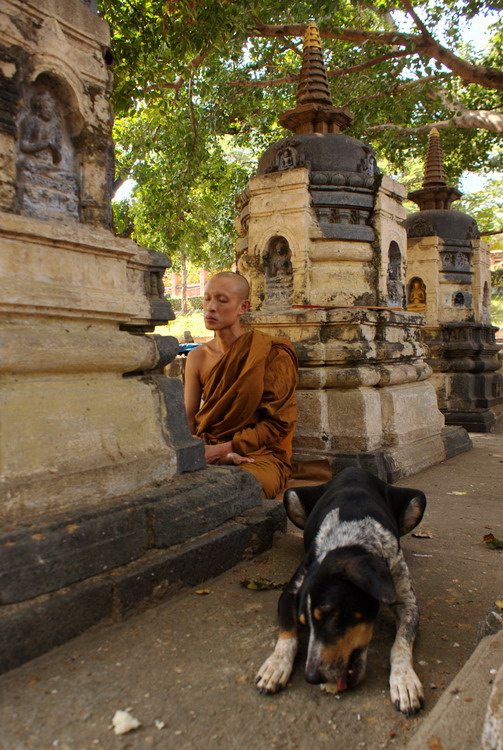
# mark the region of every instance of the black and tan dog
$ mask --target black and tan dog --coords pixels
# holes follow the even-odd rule
[[[391,654],[390,691],[393,705],[408,716],[417,712],[423,706],[423,688],[413,668],[412,653],[419,617],[409,572],[400,547],[399,537],[411,531],[421,520],[427,502],[422,491],[391,486],[362,469],[349,468],[343,470],[325,485],[288,489],[283,497],[286,511],[293,523],[304,530],[305,558],[280,597],[279,606],[280,633],[274,652],[262,665],[256,679],[258,689],[265,693],[274,693],[286,686],[291,673],[298,645],[298,622],[310,627],[305,677],[309,683],[330,683],[337,691],[358,685],[365,675],[367,654],[380,601],[391,605],[397,620],[397,631]]]

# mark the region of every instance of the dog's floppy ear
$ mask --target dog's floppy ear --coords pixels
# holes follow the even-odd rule
[[[307,518],[319,499],[324,493],[329,483],[313,486],[303,486],[291,488],[286,490],[283,497],[283,502],[288,518],[298,527],[303,529]]]
[[[388,486],[388,497],[398,524],[400,536],[407,534],[419,524],[422,519],[426,505],[426,495],[420,490],[392,486]]]
[[[348,581],[383,603],[391,604],[396,601],[396,595],[392,578],[388,566],[381,558],[371,553],[365,552],[354,554],[342,554],[337,550],[328,553],[324,561],[332,567],[332,574],[337,577]]]

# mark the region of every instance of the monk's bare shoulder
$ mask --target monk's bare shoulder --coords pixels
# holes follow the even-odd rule
[[[191,372],[198,375],[205,371],[216,361],[220,358],[221,354],[215,346],[214,340],[211,340],[196,347],[190,352],[187,358],[187,365]]]

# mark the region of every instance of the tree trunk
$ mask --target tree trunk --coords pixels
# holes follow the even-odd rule
[[[180,259],[181,265],[181,314],[186,316],[187,312],[187,277],[186,256],[183,252]]]

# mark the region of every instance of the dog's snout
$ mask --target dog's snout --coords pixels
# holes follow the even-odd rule
[[[311,684],[319,684],[324,681],[318,667],[314,666],[306,665],[305,677],[306,681]]]

